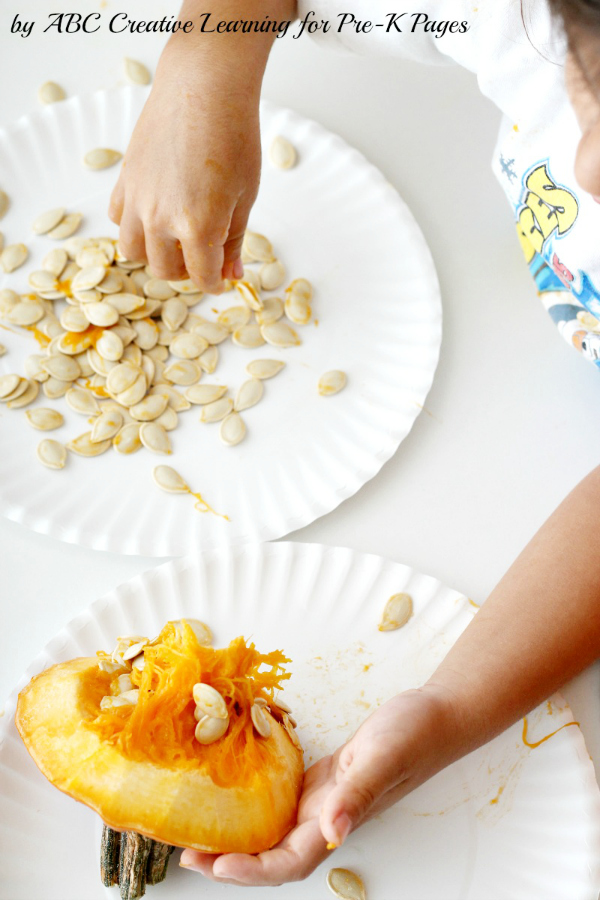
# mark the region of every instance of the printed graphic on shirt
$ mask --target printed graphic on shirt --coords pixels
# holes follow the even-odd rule
[[[557,185],[550,175],[547,161],[531,169],[523,178],[524,196],[522,206],[517,210],[518,232],[527,261],[531,262],[535,252],[542,254],[546,245],[554,235],[562,237],[568,233],[576,222],[579,208],[577,199],[574,194],[565,187]]]

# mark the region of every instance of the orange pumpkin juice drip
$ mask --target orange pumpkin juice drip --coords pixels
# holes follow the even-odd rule
[[[90,347],[95,346],[98,341],[106,329],[97,326],[89,325],[83,332],[67,332],[62,339],[64,345],[73,349],[77,352],[82,352]]]
[[[190,489],[188,487],[188,493],[196,499],[195,509],[203,513],[209,512],[228,521],[230,521],[228,516],[217,512],[206,502],[200,493],[195,493]]]
[[[58,282],[57,285],[57,290],[62,292],[66,297],[72,297],[71,284],[71,279],[65,279]]]
[[[33,325],[24,327],[28,330],[33,336],[42,349],[48,346],[50,342],[50,338],[38,329]]]
[[[554,736],[563,729],[572,726],[579,726],[580,722],[573,721],[565,724],[540,740],[532,743],[527,740],[528,724],[526,716],[524,719],[522,737],[523,743],[528,747],[534,749],[538,747],[546,741]]]
[[[135,706],[102,711],[85,725],[120,750],[127,759],[152,762],[170,768],[205,769],[217,785],[250,785],[261,768],[275,764],[274,744],[256,736],[249,711],[256,697],[261,696],[268,701],[290,675],[282,666],[291,661],[280,651],[263,654],[239,636],[226,648],[216,650],[199,644],[191,628],[186,624],[181,635],[170,622],[165,626],[156,643],[144,647],[144,669],[133,669],[130,677],[141,693]],[[229,715],[229,727],[225,735],[214,744],[202,745],[195,739],[193,685],[200,682],[211,685],[224,697]],[[108,654],[98,653],[100,659],[109,659]]]

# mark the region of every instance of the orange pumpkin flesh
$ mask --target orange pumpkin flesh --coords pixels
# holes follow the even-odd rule
[[[263,655],[239,638],[221,651],[199,645],[189,625],[181,635],[168,623],[155,644],[145,647],[143,671],[132,670],[131,678],[141,691],[136,706],[100,711],[100,700],[110,693],[117,675],[99,670],[98,659],[82,658],[59,664],[36,676],[19,696],[16,723],[27,748],[40,770],[56,787],[92,808],[114,829],[135,831],[161,842],[211,852],[261,852],[279,842],[295,823],[303,774],[302,754],[279,723],[270,717],[271,737],[262,739],[253,728],[249,711],[256,696],[271,701],[282,680],[289,678],[282,667],[285,657],[279,652]],[[225,698],[230,716],[230,726],[224,737],[209,746],[196,742],[192,685],[201,681],[213,685]]]

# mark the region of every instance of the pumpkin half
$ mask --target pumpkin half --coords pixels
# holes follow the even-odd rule
[[[286,718],[277,707],[274,693],[289,676],[282,665],[288,661],[280,651],[264,655],[239,637],[223,650],[200,645],[190,625],[175,628],[176,623],[168,623],[156,640],[144,645],[142,666],[135,667],[118,656],[100,653],[97,658],[79,658],[54,666],[32,679],[19,697],[15,722],[28,750],[43,774],[58,788],[96,811],[107,825],[117,830],[135,831],[160,842],[215,853],[235,852],[258,853],[276,844],[294,826],[303,777],[302,752]],[[204,746],[195,737],[193,686],[201,682],[210,685],[224,697],[229,717],[228,731],[218,740]],[[138,700],[132,705],[101,707],[101,701],[118,693],[118,678],[128,674]],[[253,725],[251,711],[257,698],[270,726],[269,737],[259,735]]]

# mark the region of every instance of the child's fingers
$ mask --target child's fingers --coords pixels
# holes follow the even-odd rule
[[[123,212],[124,202],[124,190],[121,176],[119,178],[112,192],[109,204],[108,214],[111,221],[117,225],[120,225]]]
[[[204,228],[200,225],[196,231],[180,235],[180,239],[186,268],[190,278],[204,291],[208,293],[218,293],[222,288],[223,246],[214,228]]]
[[[224,246],[224,260],[223,273],[224,277],[237,279],[242,277],[243,272],[243,267],[241,263],[241,253],[242,245],[251,209],[251,205],[243,204],[238,204],[234,212],[232,217],[227,240]],[[240,260],[239,266],[234,265]]]
[[[174,238],[155,232],[146,233],[145,240],[148,263],[151,270],[155,277],[166,280],[178,280],[186,277],[186,268],[180,242]]]
[[[128,215],[126,210],[121,221],[118,245],[120,253],[127,259],[136,260],[147,260],[144,232],[142,224],[137,215]]]

